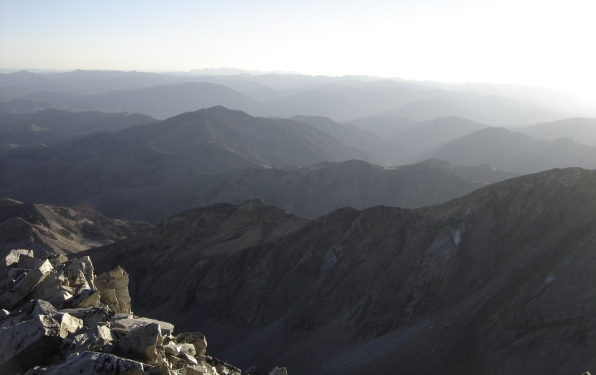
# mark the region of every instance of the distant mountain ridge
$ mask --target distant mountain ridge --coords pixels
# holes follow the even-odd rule
[[[173,117],[161,122],[131,127],[115,132],[97,132],[74,139],[64,140],[47,146],[35,145],[24,147],[9,148],[2,153],[0,159],[0,191],[13,198],[30,201],[61,202],[68,197],[69,204],[84,201],[90,196],[109,188],[143,188],[165,184],[201,174],[218,173],[260,165],[275,166],[294,165],[303,166],[324,161],[340,161],[354,159],[370,159],[365,153],[354,147],[347,145],[308,125],[290,120],[278,120],[252,117],[242,112],[228,110],[222,107],[215,107]]]
[[[158,121],[146,115],[135,114],[89,112],[72,112],[50,109],[30,113],[18,114],[0,114],[0,144],[13,144],[23,146],[41,143],[46,144],[99,131],[116,131],[134,126],[154,123]]]
[[[112,188],[94,194],[90,199],[100,204],[105,213],[114,216],[146,220],[152,223],[159,223],[169,216],[186,209],[221,202],[236,204],[252,199],[260,199],[287,212],[307,217],[319,217],[341,207],[353,207],[361,209],[379,205],[406,207],[419,207],[443,202],[461,196],[486,185],[485,183],[469,181],[441,169],[423,165],[413,165],[387,169],[356,160],[337,163],[327,162],[299,168],[286,169],[268,168],[250,168],[222,173],[201,175],[142,189]]]
[[[0,75],[0,100],[23,98],[79,110],[98,110],[110,112],[137,112],[160,118],[165,118],[189,111],[221,105],[257,116],[291,117],[297,115],[328,117],[337,121],[348,121],[354,119],[391,113],[421,121],[440,116],[458,116],[495,126],[521,126],[531,123],[559,120],[574,115],[568,112],[550,110],[546,105],[491,95],[480,95],[469,92],[449,91],[435,88],[422,84],[382,78],[358,76],[331,77],[288,74],[236,75],[190,75],[108,71],[87,71],[77,70],[72,72],[38,74],[23,72]]]
[[[571,139],[578,143],[590,146],[596,146],[596,118],[571,118],[549,123],[539,123],[526,127],[515,129],[536,139],[553,140],[566,137]]]
[[[487,164],[506,171],[524,174],[537,172],[555,168],[578,167],[589,169],[596,169],[596,148],[580,144],[568,138],[561,138],[551,141],[534,139],[527,135],[519,132],[513,132],[503,128],[487,128],[469,134],[451,142],[433,152],[423,155],[420,159],[436,158],[446,160],[454,164],[468,166],[482,164]]]

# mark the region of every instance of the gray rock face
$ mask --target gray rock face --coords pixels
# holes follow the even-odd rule
[[[45,261],[38,267],[27,272],[23,278],[17,281],[6,291],[0,296],[0,308],[12,309],[12,308],[34,290],[34,288],[48,276],[53,268],[49,261]]]
[[[15,263],[18,263],[19,260],[21,255],[33,256],[33,252],[32,250],[20,249],[14,249],[9,252],[5,259],[6,266],[9,267]]]
[[[130,272],[135,311],[160,317],[178,315],[171,321],[185,331],[197,327],[209,337],[223,326],[236,334],[237,340],[209,342],[215,355],[247,367],[260,363],[271,367],[282,362],[297,374],[347,373],[391,373],[398,367],[402,374],[439,373],[579,373],[596,366],[592,348],[596,345],[596,333],[587,328],[596,325],[594,291],[596,260],[596,172],[573,168],[524,176],[497,183],[441,205],[414,209],[376,207],[361,211],[345,208],[311,221],[253,201],[239,206],[216,204],[176,215],[142,237],[91,251],[99,270],[113,269],[117,260]]]
[[[54,268],[48,260],[44,261],[15,252],[8,255],[7,263],[11,266],[32,266],[37,268],[10,268],[18,280],[11,280],[10,299],[11,311],[0,309],[0,374],[55,375],[86,374],[91,375],[140,375],[144,374],[179,375],[191,373],[240,375],[240,370],[221,361],[205,356],[206,340],[201,333],[183,333],[173,337],[174,326],[169,323],[122,313],[121,309],[130,311],[130,298],[128,292],[128,274],[120,267],[98,278],[94,277],[91,259],[87,256],[71,261],[58,258],[53,259]],[[59,300],[57,306],[49,301],[38,299],[28,300],[30,296],[48,295],[52,296],[67,292],[63,289],[76,291],[76,295],[67,301]],[[98,285],[102,291],[111,290],[117,302],[110,306],[100,303],[99,291],[91,288]],[[46,277],[48,282],[33,283],[27,279],[40,274],[40,270],[52,274]],[[26,298],[19,297],[23,294],[16,286],[23,284],[33,285]],[[74,305],[78,307],[59,310],[61,305]],[[12,260],[20,256],[18,263]],[[87,302],[94,297],[94,303]]]

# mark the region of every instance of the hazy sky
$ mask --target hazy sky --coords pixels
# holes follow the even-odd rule
[[[596,52],[594,47],[596,0],[551,1],[547,0],[394,0],[340,1],[330,0],[182,1],[120,0],[116,1],[0,0],[0,68],[151,70],[188,70],[198,68],[230,67],[254,70],[279,70],[328,75],[356,74],[454,82],[479,81],[498,83],[525,83],[588,92],[596,96]]]

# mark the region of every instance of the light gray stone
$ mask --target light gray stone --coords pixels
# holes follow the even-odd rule
[[[28,369],[33,366],[44,364],[46,360],[54,355],[60,355],[59,346],[63,338],[61,336],[61,324],[50,316],[42,315],[37,315],[28,320],[0,330],[0,368],[7,371],[8,374]]]
[[[176,343],[186,343],[193,344],[195,348],[196,354],[201,356],[206,354],[207,343],[206,338],[202,333],[198,332],[184,332],[186,333],[181,333],[176,336]]]
[[[80,333],[74,336],[73,341],[66,351],[68,356],[74,353],[81,353],[87,351],[101,351],[103,347],[113,342],[114,337],[110,329],[105,326],[96,325],[92,329],[85,328],[85,332]]]
[[[58,313],[53,315],[55,319],[60,322],[60,331],[59,335],[64,338],[68,337],[69,338],[73,337],[83,326],[83,322],[82,320],[71,315],[67,313]]]
[[[12,308],[29,294],[30,294],[37,285],[47,277],[53,268],[49,261],[46,260],[40,267],[32,270],[15,285],[5,292],[0,297],[0,308],[12,309]]]
[[[122,314],[118,314],[111,319],[112,325],[114,327],[127,332],[136,327],[156,323],[160,326],[161,334],[163,336],[172,334],[174,329],[174,325],[170,323],[152,319],[139,317],[133,317],[128,315]]]
[[[81,286],[87,284],[91,289],[95,289],[94,282],[94,269],[91,260],[88,255],[79,259],[75,260],[65,268],[65,275],[69,281],[69,286]]]
[[[33,250],[19,249],[13,249],[15,250],[11,250],[9,254],[5,257],[5,263],[7,267],[8,267],[18,262],[21,254],[33,257],[34,253]]]
[[[162,345],[162,338],[159,325],[156,323],[151,323],[151,324],[139,326],[131,329],[124,338],[120,340],[118,347],[118,352],[125,353],[129,353],[140,356],[149,363],[156,363],[159,357],[156,347]]]
[[[84,326],[88,327],[92,327],[97,324],[103,322],[108,322],[112,316],[110,312],[107,308],[99,307],[97,308],[85,307],[83,308],[79,308],[63,309],[59,311],[63,313],[67,313],[73,316],[83,320]]]
[[[119,313],[132,314],[131,307],[131,298],[128,290],[129,276],[122,267],[119,266],[108,272],[102,274],[95,278],[95,284],[101,295],[101,302],[109,306],[112,311]]]

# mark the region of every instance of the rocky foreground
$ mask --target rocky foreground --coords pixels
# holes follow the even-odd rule
[[[95,275],[93,264],[88,256],[69,261],[63,254],[41,260],[33,257],[33,251],[19,249],[11,251],[0,266],[0,368],[0,374],[53,375],[72,374],[95,375],[202,375],[224,375],[241,374],[241,370],[226,363],[206,355],[207,341],[203,334],[196,332],[174,333],[174,326],[170,323],[136,316],[132,314],[128,288],[129,276],[120,266],[100,275]],[[285,368],[276,368],[269,375],[287,375]]]

